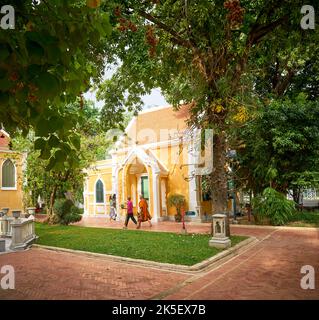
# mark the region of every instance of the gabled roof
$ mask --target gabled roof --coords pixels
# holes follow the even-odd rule
[[[10,138],[9,132],[8,134],[4,129],[0,129],[0,133],[4,135],[9,138]]]
[[[0,150],[3,151],[9,151],[10,149],[10,136],[4,129],[0,129]]]
[[[115,145],[116,148],[124,148],[130,145],[140,145],[169,140],[174,133],[182,133],[187,129],[187,125],[186,121],[189,116],[189,109],[188,105],[181,106],[179,110],[175,111],[171,105],[161,107],[155,107],[150,109],[144,110],[131,120],[126,129],[125,133]]]
[[[152,167],[154,171],[154,173],[161,173],[162,175],[166,175],[168,174],[168,170],[157,158],[153,153],[147,152],[143,148],[139,147],[134,147],[128,154],[126,158],[124,160],[121,165],[123,166],[128,165],[132,162],[133,162],[135,158],[138,158],[143,164],[144,165],[148,165]]]

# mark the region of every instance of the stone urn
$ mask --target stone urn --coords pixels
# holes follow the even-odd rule
[[[1,211],[5,214],[3,215],[7,215],[9,211],[9,208],[2,208]]]
[[[28,207],[27,209],[27,213],[30,215],[35,215],[35,212],[36,208],[34,207]]]
[[[21,215],[21,211],[19,210],[12,210],[12,216],[16,219],[18,219]]]

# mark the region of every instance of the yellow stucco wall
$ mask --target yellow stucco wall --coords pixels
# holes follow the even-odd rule
[[[104,161],[99,163],[95,164],[87,170],[87,177],[85,183],[85,192],[88,193],[84,195],[85,199],[85,211],[89,214],[94,214],[98,215],[101,214],[105,214],[109,212],[109,197],[112,192],[112,167],[101,167],[109,165],[109,161]],[[96,205],[95,194],[95,186],[99,178],[103,182],[104,188],[104,203]]]
[[[170,107],[160,108],[152,110],[151,112],[147,111],[140,113],[138,117],[134,120],[131,126],[127,132],[127,136],[124,141],[122,145],[131,145],[136,142],[140,145],[162,141],[169,140],[169,134],[173,135],[174,133],[179,132],[185,130],[187,126],[185,120],[187,119],[188,111],[188,106],[183,106],[179,111],[175,111]]]
[[[23,156],[22,154],[10,151],[0,151],[0,205],[0,209],[6,207],[10,208],[9,216],[12,209],[24,210],[23,203],[23,189],[22,191],[23,183]],[[2,165],[8,158],[15,164],[16,170],[16,190],[2,190]]]

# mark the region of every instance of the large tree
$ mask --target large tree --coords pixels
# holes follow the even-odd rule
[[[214,142],[213,171],[211,175],[213,208],[217,212],[225,212],[227,207],[227,165],[228,133],[233,126],[244,119],[243,115],[255,107],[260,97],[256,91],[256,75],[266,69],[274,55],[294,48],[294,60],[304,56],[302,49],[316,42],[318,34],[312,30],[302,30],[300,26],[302,0],[258,0],[254,1],[244,0],[224,0],[146,1],[125,0],[103,5],[104,9],[113,12],[111,22],[118,24],[107,44],[106,51],[108,61],[115,63],[120,60],[120,65],[113,77],[100,87],[99,97],[105,100],[105,106],[103,110],[105,125],[119,121],[126,108],[137,110],[141,108],[141,96],[155,87],[160,87],[168,100],[177,108],[182,104],[188,104],[190,108],[189,126],[214,129]],[[305,65],[303,61],[297,61],[300,69]],[[282,81],[286,75],[284,71],[279,74]],[[112,112],[116,117],[109,117]],[[290,74],[286,81],[291,80]],[[315,0],[308,3],[315,4]]]
[[[233,166],[236,180],[239,185],[253,191],[255,195],[261,193],[267,187],[271,187],[284,194],[287,194],[289,190],[293,190],[294,200],[298,203],[300,191],[307,186],[318,186],[319,182],[319,101],[312,102],[308,101],[302,95],[292,101],[286,98],[280,100],[276,100],[267,105],[262,106],[255,114],[252,121],[248,121],[241,129],[236,131],[236,137],[238,156]]]
[[[80,108],[80,100],[79,102],[64,106],[64,111],[65,117],[72,119],[76,124],[74,130],[77,135],[82,137],[72,143],[77,145],[75,156],[72,163],[69,162],[63,163],[58,162],[52,165],[52,159],[62,151],[54,144],[54,139],[50,138],[48,143],[52,143],[52,146],[47,150],[48,154],[43,160],[42,152],[38,146],[39,143],[46,143],[44,139],[40,138],[35,139],[34,133],[31,131],[26,139],[20,134],[13,140],[13,147],[15,150],[27,152],[24,192],[26,206],[33,206],[36,204],[39,194],[48,208],[48,220],[53,222],[53,206],[57,198],[63,198],[66,192],[71,192],[75,200],[83,202],[83,180],[85,176],[84,168],[86,168],[97,160],[105,159],[107,149],[113,142],[101,128],[99,110],[94,107],[92,102],[84,101],[83,108]],[[61,157],[66,157],[63,155],[58,155]]]
[[[41,149],[41,156],[45,161],[49,156],[51,160],[50,170],[57,163],[59,167],[67,161],[71,166],[77,156],[78,137],[74,136],[75,120],[65,116],[64,108],[66,104],[72,103],[95,82],[100,81],[104,67],[104,49],[103,44],[111,30],[108,13],[99,9],[99,1],[67,0],[20,1],[18,0],[8,1],[0,0],[0,6],[10,4],[15,8],[15,29],[0,29],[0,122],[11,134],[20,129],[25,136],[31,129],[35,132],[35,136],[45,138],[37,142],[37,148]],[[54,146],[56,153],[49,152]]]

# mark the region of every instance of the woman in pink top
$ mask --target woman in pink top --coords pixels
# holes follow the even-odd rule
[[[133,214],[133,204],[130,197],[128,197],[127,204],[127,214],[124,227],[126,229],[130,218],[131,220],[132,218],[132,220],[136,225],[137,223],[137,222]]]

